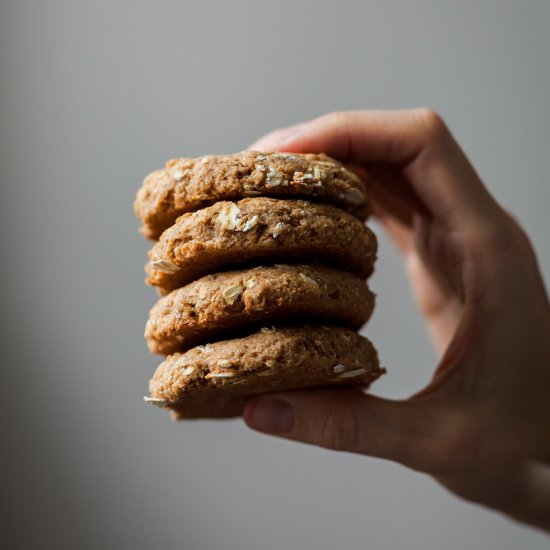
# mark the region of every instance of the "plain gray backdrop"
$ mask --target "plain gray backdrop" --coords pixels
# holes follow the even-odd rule
[[[8,548],[241,550],[294,548],[313,549],[548,549],[548,537],[457,499],[428,478],[391,463],[277,440],[248,431],[240,421],[171,423],[165,413],[141,403],[157,359],[148,354],[142,335],[148,309],[155,301],[155,293],[143,284],[143,266],[149,244],[138,235],[131,203],[143,177],[172,157],[238,151],[267,130],[335,110],[428,106],[440,111],[497,199],[519,217],[534,241],[547,282],[550,276],[549,181],[550,135],[550,3],[546,1],[310,1],[306,2],[62,1],[15,0],[1,3],[0,28],[1,189],[3,344],[2,446],[4,511],[2,537]],[[389,373],[373,388],[380,396],[403,397],[423,386],[437,362],[414,308],[398,256],[376,226],[380,236],[380,259],[372,284],[379,297],[377,311],[365,331],[375,342]]]

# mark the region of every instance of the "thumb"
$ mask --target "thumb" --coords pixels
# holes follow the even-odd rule
[[[432,450],[437,439],[443,417],[428,399],[413,399],[402,401],[392,401],[365,394],[355,388],[322,388],[269,394],[257,397],[248,401],[243,412],[245,422],[251,428],[258,431],[334,450],[345,451],[393,460],[418,470],[427,471],[431,469],[431,462],[434,457]]]

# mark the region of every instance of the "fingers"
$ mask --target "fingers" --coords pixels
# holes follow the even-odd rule
[[[330,114],[290,128],[276,131],[262,138],[253,145],[254,149],[269,150],[282,150],[298,152],[322,152],[346,162],[359,165],[388,164],[399,168],[414,193],[434,217],[458,227],[464,226],[464,221],[476,223],[499,210],[460,148],[439,116],[431,111],[424,109],[402,111],[362,111]]]
[[[425,212],[425,208],[414,194],[402,176],[395,167],[382,165],[370,166],[368,171],[362,167],[354,165],[348,165],[349,169],[365,182],[372,205],[372,213],[382,224],[392,240],[401,252],[405,254],[411,250],[413,242],[412,228],[415,212]]]
[[[436,456],[428,451],[429,441],[436,437],[439,415],[434,414],[433,409],[419,401],[391,401],[364,394],[360,390],[349,388],[333,388],[296,391],[265,395],[248,402],[244,412],[244,419],[248,426],[258,431],[335,450],[352,452],[397,461],[419,470],[425,470],[431,468],[429,461]]]

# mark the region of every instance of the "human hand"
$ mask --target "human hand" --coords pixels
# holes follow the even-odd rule
[[[411,398],[400,401],[382,399],[351,388],[317,389],[270,394],[249,400],[243,415],[250,428],[301,442],[393,460],[430,475],[459,496],[499,510],[519,520],[550,530],[550,307],[532,246],[518,224],[495,202],[439,116],[427,109],[404,111],[365,111],[330,114],[297,126],[272,132],[254,144],[252,149],[297,152],[323,152],[354,167],[366,181],[375,213],[401,252],[416,299],[441,359],[431,382]]]

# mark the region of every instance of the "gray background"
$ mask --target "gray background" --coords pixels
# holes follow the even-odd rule
[[[535,243],[547,281],[550,275],[548,158],[550,118],[550,3],[490,1],[241,2],[15,1],[1,3],[0,29],[1,189],[3,344],[3,496],[8,507],[2,536],[8,548],[154,548],[215,549],[346,548],[547,549],[548,538],[451,496],[426,477],[390,463],[276,440],[248,431],[240,421],[172,424],[165,414],[140,401],[156,362],[147,352],[141,333],[155,294],[141,282],[147,244],[138,234],[131,203],[143,176],[169,158],[240,150],[267,130],[337,109],[430,106],[442,113],[495,195],[522,220]],[[379,307],[367,329],[390,372],[374,388],[381,396],[402,397],[424,385],[436,361],[414,308],[398,257],[382,235],[380,261],[372,283],[379,296]]]

